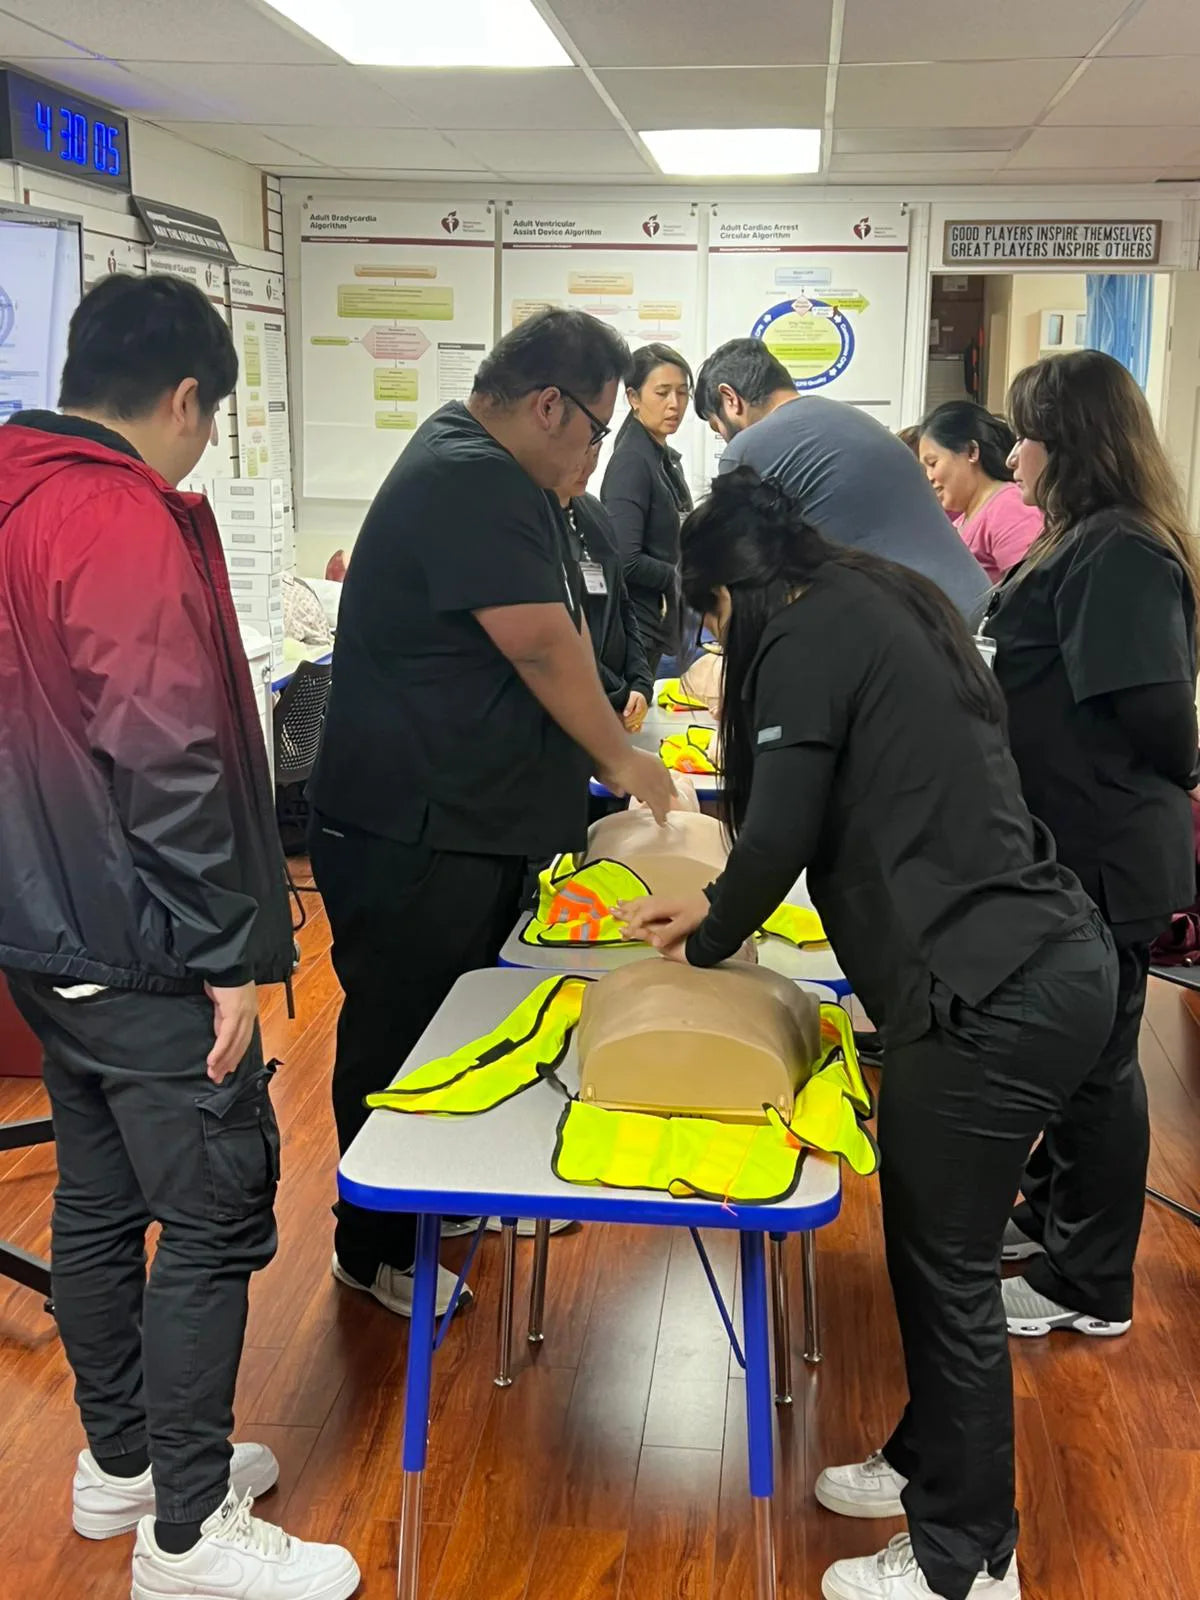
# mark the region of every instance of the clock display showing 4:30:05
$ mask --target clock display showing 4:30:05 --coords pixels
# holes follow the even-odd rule
[[[50,100],[36,99],[34,109],[35,124],[48,155],[56,152],[62,162],[82,168],[89,168],[109,178],[118,178],[123,174],[124,160],[120,127],[100,120],[92,121],[82,113],[65,106],[57,106]]]

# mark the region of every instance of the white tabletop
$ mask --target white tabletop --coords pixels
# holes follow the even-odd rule
[[[760,1208],[678,1199],[653,1191],[629,1191],[565,1183],[553,1174],[550,1164],[565,1098],[550,1083],[541,1083],[481,1115],[445,1118],[375,1110],[339,1164],[339,1190],[344,1198],[369,1209],[453,1215],[504,1215],[723,1227],[783,1232],[807,1231],[833,1220],[840,1207],[840,1167],[837,1157],[808,1153],[796,1190],[786,1201]],[[404,1066],[407,1072],[488,1033],[545,978],[545,973],[506,969],[471,972],[459,980]],[[578,1088],[578,1064],[573,1044],[557,1075],[572,1093]]]
[[[540,946],[521,942],[520,935],[531,919],[532,912],[521,917],[500,952],[499,963],[502,967],[597,975],[658,955],[651,947],[643,944],[606,945],[598,948],[568,944]],[[830,947],[798,948],[779,938],[768,936],[756,945],[759,964],[809,988],[823,991],[821,997],[836,1000],[849,992],[849,986]]]

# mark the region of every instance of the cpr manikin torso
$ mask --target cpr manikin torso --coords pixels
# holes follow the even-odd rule
[[[703,651],[682,676],[680,682],[681,689],[688,696],[704,702],[707,710],[715,718],[720,716],[723,679],[724,658],[719,652]]]
[[[694,790],[682,780],[676,780],[680,793],[678,804],[692,808],[671,810],[664,825],[657,824],[649,810],[638,805],[599,820],[590,828],[584,864],[604,859],[620,862],[640,877],[651,894],[668,896],[691,895],[703,890],[725,867],[728,851],[721,823],[715,818],[698,813]]]
[[[739,963],[704,970],[656,958],[619,969],[587,988],[577,1037],[582,1099],[611,1109],[690,1114],[730,1121],[762,1121],[764,1104],[775,1106],[786,1121],[791,1117],[795,1093],[806,1083],[820,1051],[820,1014],[816,998],[773,972]]]

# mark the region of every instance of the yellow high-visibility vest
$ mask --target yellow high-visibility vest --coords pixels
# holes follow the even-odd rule
[[[559,976],[538,985],[490,1034],[401,1077],[388,1089],[365,1097],[367,1107],[446,1116],[474,1115],[500,1105],[552,1073],[566,1055],[571,1035],[579,1020],[586,980]]]
[[[539,876],[538,907],[519,935],[520,943],[540,947],[575,944],[596,948],[630,942],[622,938],[622,926],[611,913],[616,905],[649,895],[649,888],[636,872],[621,863],[604,859],[580,866],[570,853],[559,855]],[[765,922],[759,936],[772,935],[798,947],[825,942],[825,934],[818,914],[811,908],[784,903]]]
[[[818,913],[813,908],[784,903],[766,919],[761,930],[762,934],[778,937],[797,947],[825,942],[826,936]]]
[[[680,678],[663,680],[656,697],[657,704],[662,708],[682,711],[693,710],[707,711],[707,701],[688,692],[683,686]]]
[[[539,891],[536,911],[519,936],[521,943],[538,946],[573,944],[598,947],[623,943],[623,926],[612,913],[615,905],[647,896],[650,889],[638,875],[619,862],[603,859],[578,867],[574,855],[560,855],[539,877]]]
[[[859,1175],[871,1175],[878,1167],[878,1148],[860,1120],[871,1113],[871,1099],[859,1067],[849,1020],[839,1006],[821,1006],[823,1052],[807,1084],[798,1092],[790,1126],[765,1105],[763,1124],[728,1123],[689,1115],[684,1107],[674,1117],[610,1110],[571,1099],[560,1122],[551,1164],[557,1175],[570,1182],[651,1189],[764,1205],[787,1197],[794,1189],[806,1147],[841,1155]],[[565,1056],[582,1007],[586,980],[559,976],[540,984],[488,1035],[402,1077],[387,1090],[366,1097],[367,1107],[438,1116],[474,1115],[494,1108],[546,1078],[557,1083],[554,1072]]]
[[[660,757],[668,769],[695,775],[715,775],[718,770],[714,760],[718,744],[716,729],[692,725],[683,732],[666,736],[660,743]]]

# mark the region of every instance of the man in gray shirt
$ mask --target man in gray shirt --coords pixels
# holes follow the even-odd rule
[[[743,338],[726,342],[709,357],[698,374],[694,399],[696,411],[728,445],[719,463],[722,473],[742,464],[778,481],[793,497],[810,524],[832,541],[868,550],[923,574],[937,583],[973,627],[981,616],[989,586],[987,578],[938,503],[917,460],[905,445],[865,411],[829,398],[798,394],[788,371],[759,339]]]

